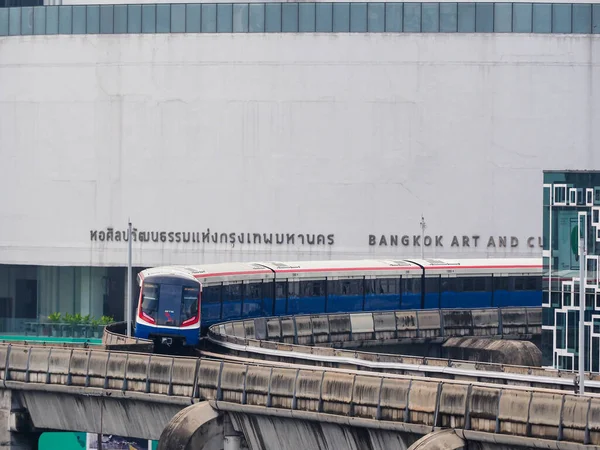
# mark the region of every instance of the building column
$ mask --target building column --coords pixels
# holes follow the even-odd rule
[[[28,413],[20,404],[18,394],[10,390],[0,390],[0,425],[0,449],[5,450],[37,450],[39,438],[41,433],[35,430],[32,424]]]

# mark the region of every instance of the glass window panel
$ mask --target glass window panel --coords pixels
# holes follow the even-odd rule
[[[333,27],[332,25],[333,32],[350,32],[350,3],[334,3],[333,6]]]
[[[333,24],[332,23],[333,18],[332,15],[332,3],[316,3],[316,32],[331,32]]]
[[[34,8],[34,34],[38,35],[45,34],[46,30],[46,8],[41,6]],[[2,27],[1,23],[2,19],[0,17],[0,28]],[[1,30],[0,33],[1,36]]]
[[[403,3],[387,3],[386,6],[385,27],[385,31],[390,32],[402,32],[403,14]]]
[[[120,34],[127,33],[127,5],[114,5],[114,34]]]
[[[513,27],[512,31],[519,33],[530,33],[532,30],[532,3],[514,3],[513,6]]]
[[[59,6],[59,34],[72,34],[72,6]]]
[[[456,32],[458,24],[458,18],[457,3],[440,3],[440,32]]]
[[[46,18],[46,22],[45,26],[46,32],[44,33],[50,35],[54,34],[58,34],[58,6],[50,6],[45,8],[46,14],[45,13]]]
[[[475,4],[472,3],[468,4],[464,3],[460,3],[458,6],[458,32],[467,33],[471,32],[475,32]]]
[[[156,33],[170,33],[170,24],[171,20],[170,13],[170,4],[157,4],[156,7]]]
[[[571,4],[553,4],[552,21],[552,33],[571,33]]]
[[[196,33],[201,32],[201,4],[186,4],[186,32],[191,33]]]
[[[6,8],[0,8],[0,36],[7,36],[8,34],[8,9]]]
[[[128,33],[141,33],[142,29],[142,10],[141,5],[128,5],[127,17],[128,29]]]
[[[552,13],[550,4],[537,4],[533,4],[533,8],[532,31],[536,33],[551,33],[551,17]]]
[[[112,34],[114,29],[114,16],[113,5],[100,5],[100,34]]]
[[[367,3],[350,3],[350,32],[367,32]]]
[[[156,5],[142,5],[142,24],[141,33],[156,33]]]
[[[284,3],[282,6],[282,32],[298,32],[298,3]]]
[[[217,5],[217,32],[221,32],[230,33],[233,31],[233,9],[232,4],[227,4],[223,3]]]
[[[512,3],[495,3],[494,6],[494,32],[512,32]]]
[[[23,7],[21,13],[21,34],[25,35],[29,35],[33,34],[33,7]]]
[[[248,4],[234,4],[232,11],[233,28],[233,32],[248,32]]]
[[[476,16],[475,20],[476,26],[476,32],[486,32],[488,33],[493,32],[494,20],[494,3],[476,3]]]
[[[405,3],[404,6],[403,24],[403,28],[404,32],[421,32],[421,3]]]
[[[368,32],[385,32],[385,3],[368,3],[367,8],[368,12],[367,20]]]
[[[265,7],[265,32],[281,32],[281,3],[268,3]]]
[[[186,4],[171,4],[171,32],[176,33],[185,32],[185,12]]]
[[[596,34],[600,33],[600,3],[598,4],[593,4],[592,7],[592,33]]]
[[[264,32],[265,23],[264,10],[264,4],[249,4],[249,32]]]
[[[299,32],[315,32],[315,23],[316,5],[313,3],[300,3],[299,6]]]
[[[422,3],[422,32],[439,32],[439,3]]]
[[[88,34],[99,34],[99,6],[95,5],[88,5],[86,11],[87,15],[86,28]]]
[[[73,7],[72,15],[73,17],[73,31],[72,29],[73,34],[86,34],[86,19],[87,15],[86,10],[86,5],[77,5]]]
[[[21,7],[12,7],[8,8],[9,14],[9,35],[20,35]]]
[[[573,33],[583,33],[587,34],[591,33],[592,23],[592,4],[573,4],[572,16],[573,18],[572,24],[573,26]]]

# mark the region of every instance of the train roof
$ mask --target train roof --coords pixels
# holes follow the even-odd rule
[[[231,281],[233,276],[237,280],[256,280],[277,278],[278,274],[298,278],[348,276],[378,276],[418,273],[422,266],[428,273],[447,273],[459,271],[463,273],[477,273],[496,269],[505,272],[514,272],[533,271],[541,270],[541,258],[489,258],[487,259],[464,259],[358,260],[332,260],[280,262],[276,261],[266,262],[243,262],[195,265],[170,266],[158,267],[144,270],[140,274],[140,280],[152,275],[177,275],[195,279],[209,284],[227,280]]]

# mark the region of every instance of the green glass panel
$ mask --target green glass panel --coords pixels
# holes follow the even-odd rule
[[[171,17],[171,4],[157,4],[156,7],[156,33],[170,33]]]
[[[421,3],[405,3],[404,6],[403,24],[403,28],[404,32],[421,32]]]
[[[21,16],[21,35],[29,35],[33,34],[33,7],[22,7]]]
[[[552,4],[552,33],[571,33],[571,4]]]
[[[551,33],[551,25],[552,9],[550,4],[542,4],[534,3],[533,6],[533,17],[532,22],[533,24],[532,29],[534,33]]]
[[[494,31],[494,3],[476,3],[475,7],[476,11],[475,23],[476,25],[475,32],[481,32],[490,33]]]
[[[350,3],[350,32],[367,32],[367,3]]]
[[[38,7],[34,7],[34,34],[39,35],[46,34],[46,7],[40,6]],[[1,20],[0,18],[0,24]],[[0,25],[1,29],[1,24]],[[1,35],[1,30],[0,33]]]
[[[99,34],[100,28],[100,11],[99,6],[95,5],[87,5],[87,34]]]
[[[51,35],[58,34],[58,6],[50,6],[46,8],[46,22],[45,27],[46,31],[45,34]]]
[[[114,5],[114,34],[122,34],[127,33],[127,5]]]
[[[216,4],[202,4],[202,12],[201,16],[202,26],[202,33],[215,33],[217,30],[217,16],[217,9]]]
[[[332,3],[316,3],[316,32],[331,32],[333,29],[333,24]]]
[[[508,33],[512,31],[512,3],[496,3],[494,6],[494,32]]]
[[[403,16],[403,3],[387,3],[386,6],[385,31],[390,32],[402,32]]]
[[[426,32],[428,33],[435,32],[439,32],[439,15],[440,17],[439,4],[437,3],[423,3],[421,8],[422,22],[422,32]]]
[[[128,33],[132,33],[137,34],[142,32],[142,9],[141,5],[127,5],[127,29]]]
[[[475,4],[471,3],[471,4],[460,3],[458,6],[458,32],[465,33],[471,33],[475,32],[475,21],[476,11]]]
[[[281,17],[282,11],[280,3],[267,3],[265,6],[265,32],[281,32]]]
[[[282,3],[282,32],[298,32],[299,22],[298,3]]]
[[[368,3],[367,8],[368,13],[367,22],[368,32],[385,32],[385,3]]]
[[[100,5],[100,34],[112,34],[114,31],[114,12],[113,5]]]
[[[264,32],[265,28],[265,21],[264,12],[265,14],[264,4],[249,4],[249,32],[256,32],[260,33]]]
[[[530,33],[532,30],[532,3],[514,3],[513,6],[513,26],[512,31],[519,33]]]
[[[448,33],[449,32],[456,32],[458,29],[458,8],[457,3],[441,3],[439,7],[440,9],[440,32]]]
[[[12,7],[8,9],[9,19],[8,30],[10,35],[20,35],[21,31],[21,7]]]
[[[185,20],[186,18],[186,4],[172,4],[171,7],[171,25],[170,25],[172,33],[181,33],[185,32],[185,28],[186,24]]]
[[[72,12],[73,22],[73,34],[86,34],[86,19],[87,15],[86,10],[86,5],[75,5]]]
[[[187,4],[186,7],[186,32],[191,33],[197,33],[201,32],[201,4]]]
[[[314,32],[316,28],[315,18],[316,12],[316,7],[315,3],[299,3],[299,32]]]
[[[333,32],[350,32],[350,3],[333,3],[333,17],[332,28]]]

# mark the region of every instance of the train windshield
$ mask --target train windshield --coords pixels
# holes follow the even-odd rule
[[[177,284],[171,284],[163,283],[159,284],[145,283],[143,291],[142,308],[143,314],[152,318],[157,325],[174,326],[180,326],[186,322],[192,321],[198,315],[198,306],[199,286],[190,287]]]

